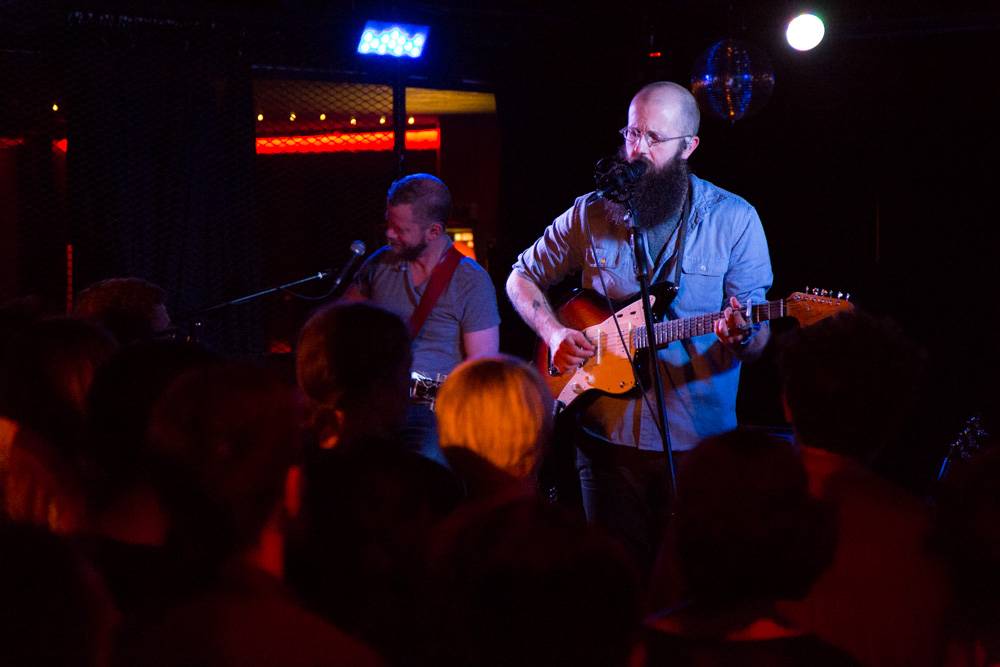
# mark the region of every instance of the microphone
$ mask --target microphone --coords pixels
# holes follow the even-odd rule
[[[334,294],[343,281],[351,272],[354,266],[366,251],[366,246],[361,240],[356,240],[351,243],[350,250],[352,254],[339,273],[330,290],[330,294]]]
[[[595,166],[594,177],[597,188],[596,193],[597,197],[608,199],[617,203],[626,204],[634,187],[649,168],[649,163],[644,159],[631,162],[626,161],[617,156],[600,159]]]

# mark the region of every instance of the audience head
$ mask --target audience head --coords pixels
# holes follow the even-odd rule
[[[39,528],[21,524],[0,524],[0,599],[0,664],[11,667],[42,665],[57,667],[98,667],[110,664],[113,630],[118,617],[110,597],[99,578],[80,555],[65,541]]]
[[[154,407],[150,421],[149,444],[157,460],[155,482],[172,524],[169,540],[189,558],[211,567],[231,556],[243,554],[256,545],[268,521],[279,516],[289,469],[300,456],[301,405],[296,390],[260,368],[230,364],[189,371],[172,383]]]
[[[300,334],[297,352],[297,373],[299,385],[310,400],[310,422],[317,438],[323,447],[349,445],[367,438],[384,438],[394,435],[402,425],[407,407],[411,349],[408,329],[399,317],[372,304],[361,302],[337,304],[324,308],[311,317]]]
[[[991,446],[969,460],[958,463],[953,467],[938,496],[938,519],[932,543],[943,556],[950,572],[960,617],[965,621],[967,628],[979,633],[986,632],[995,637],[1000,627],[1000,449],[998,441],[994,439]]]
[[[82,430],[86,396],[96,370],[114,351],[116,344],[112,337],[97,325],[68,318],[50,318],[31,323],[10,339],[4,352],[3,372],[0,376],[0,413],[35,431],[59,450],[74,447]]]
[[[423,616],[433,625],[428,631],[428,663],[441,666],[476,665],[480,667],[564,665],[605,667],[627,664],[639,612],[637,574],[619,545],[592,526],[582,523],[561,508],[530,498],[458,513],[442,525],[432,544],[430,584],[435,594],[426,598],[435,607]]]
[[[190,369],[203,368],[218,362],[217,356],[195,343],[165,340],[154,340],[123,346],[97,371],[87,399],[87,442],[85,454],[93,484],[91,494],[99,509],[131,485],[149,483],[151,461],[147,441],[147,431],[151,412],[156,401],[172,381]]]
[[[803,444],[841,453],[867,462],[899,436],[907,416],[916,400],[922,369],[922,354],[892,322],[856,310],[834,316],[807,327],[793,330],[783,339],[779,362],[786,408],[797,436]]]
[[[805,471],[797,454],[788,443],[763,433],[737,430],[704,441],[682,462],[674,525],[680,575],[689,598],[715,606],[744,602],[802,598],[831,561],[835,543],[834,525],[826,506],[810,496]]]
[[[170,328],[171,322],[164,302],[166,294],[161,287],[137,277],[121,277],[103,280],[87,287],[78,295],[74,313],[77,317],[97,322],[108,330],[123,344],[152,338]]]
[[[497,466],[517,476],[524,477],[533,471],[539,453],[552,432],[552,398],[537,371],[522,361],[505,355],[467,360],[451,372],[438,394],[436,406],[440,442],[445,446],[456,445],[471,449]]]

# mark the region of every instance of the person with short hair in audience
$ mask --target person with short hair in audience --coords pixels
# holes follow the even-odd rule
[[[405,419],[408,402],[399,398],[409,394],[409,365],[411,357],[408,332],[398,317],[376,306],[363,302],[335,304],[321,309],[308,320],[300,334],[296,352],[298,384],[310,400],[309,418],[320,449],[349,448],[369,440],[391,440],[397,436]]]
[[[414,554],[419,551],[432,525],[456,506],[461,497],[461,486],[449,469],[405,447],[399,434],[407,411],[411,355],[408,330],[399,317],[369,302],[337,303],[319,310],[302,328],[297,351],[298,382],[308,398],[313,442],[307,452],[302,514],[290,548],[289,582],[310,608],[369,643],[391,659],[410,648],[401,644],[402,626],[412,622]]]
[[[552,397],[537,371],[521,360],[505,355],[499,355],[468,360],[459,365],[448,377],[439,392],[435,405],[440,441],[451,466],[465,483],[467,500],[504,491],[529,493],[539,458],[552,433]]]
[[[155,405],[150,422],[150,446],[158,460],[155,480],[170,521],[168,544],[191,572],[190,589],[155,622],[136,635],[123,656],[123,665],[204,665],[360,666],[381,664],[374,652],[301,606],[283,586],[285,527],[297,504],[296,465],[300,456],[301,401],[294,389],[262,369],[234,364],[190,371],[174,382]]]
[[[833,504],[838,514],[838,544],[833,563],[801,602],[782,603],[778,609],[795,623],[856,657],[864,665],[919,667],[940,664],[944,647],[944,624],[950,594],[942,564],[926,549],[931,517],[926,504],[875,473],[869,467],[876,454],[897,440],[915,403],[922,372],[921,351],[891,322],[856,310],[792,331],[782,342],[779,362],[784,403],[813,493]]]
[[[413,631],[417,636],[407,663],[423,667],[550,667],[556,664],[577,667],[626,667],[637,640],[639,615],[638,573],[622,547],[599,528],[538,497],[527,496],[496,503],[468,505],[441,523],[430,542],[426,588]]]
[[[86,396],[97,368],[111,355],[116,346],[114,339],[96,324],[57,316],[28,323],[7,339],[0,368],[0,413],[14,432],[6,437],[8,445],[0,459],[4,510],[9,518],[39,523],[64,534],[82,530],[85,522],[85,508],[80,476],[80,460]]]
[[[945,560],[954,591],[955,611],[949,625],[949,646],[944,664],[948,667],[987,667],[1000,665],[1000,446],[1000,441],[995,438],[980,444],[984,448],[967,460],[956,463],[937,494],[937,518],[932,543]]]
[[[831,509],[810,495],[806,474],[797,454],[788,443],[762,432],[737,430],[702,441],[681,464],[681,479],[669,539],[682,594],[680,602],[651,616],[647,621],[646,664],[650,667],[694,666],[797,667],[844,666],[857,664],[851,657],[816,638],[782,617],[775,606],[777,600],[801,598],[832,560],[835,533]]]
[[[156,463],[148,443],[147,432],[153,407],[160,396],[175,379],[187,371],[220,363],[217,356],[195,343],[167,340],[151,340],[121,347],[97,372],[87,398],[87,432],[84,453],[90,532],[88,539],[89,555],[104,577],[119,607],[130,621],[142,609],[156,609],[174,591],[171,554],[164,548],[169,524],[167,513],[153,484]]]
[[[7,667],[110,667],[113,650],[113,639],[118,614],[101,580],[86,561],[66,539],[53,535],[38,525],[0,523],[0,660],[0,665]]]
[[[121,344],[151,339],[171,330],[171,320],[165,304],[166,292],[158,285],[137,277],[117,277],[103,280],[93,284],[81,291],[77,297],[74,312],[76,317],[98,323],[112,333]]]

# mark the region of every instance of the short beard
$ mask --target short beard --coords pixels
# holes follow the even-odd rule
[[[640,227],[645,229],[657,226],[680,212],[689,187],[689,173],[687,160],[683,159],[678,156],[660,169],[649,168],[633,189],[632,198]],[[614,217],[624,220],[625,208],[621,207]]]
[[[402,261],[416,261],[427,248],[429,244],[425,241],[416,245],[410,246],[404,246],[398,250],[392,250],[397,258]]]

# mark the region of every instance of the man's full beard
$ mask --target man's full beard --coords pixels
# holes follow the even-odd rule
[[[638,218],[639,227],[650,228],[662,223],[679,212],[683,204],[689,185],[689,173],[687,161],[678,157],[659,169],[649,168],[634,187],[632,199]],[[624,206],[619,213],[624,220]]]

